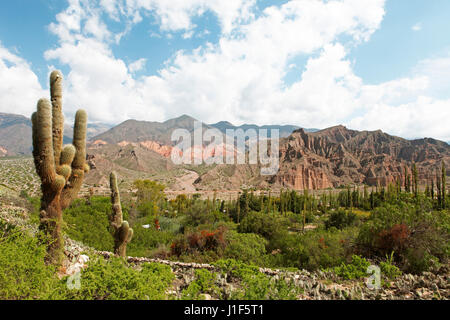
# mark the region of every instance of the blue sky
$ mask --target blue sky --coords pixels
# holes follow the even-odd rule
[[[234,123],[293,124],[308,127],[323,127],[340,124],[356,129],[381,130],[409,138],[429,136],[450,141],[450,130],[446,120],[450,118],[450,0],[338,0],[334,1],[308,0],[277,1],[269,0],[190,0],[180,1],[144,0],[140,4],[118,0],[17,0],[0,2],[0,84],[0,112],[31,114],[36,100],[47,93],[48,74],[53,67],[62,70],[66,78],[66,115],[69,120],[79,106],[88,110],[91,121],[115,123],[131,118],[160,121],[186,113],[207,122],[226,120]],[[28,94],[21,94],[20,85]]]

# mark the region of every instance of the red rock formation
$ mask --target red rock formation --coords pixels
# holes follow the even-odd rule
[[[271,179],[271,182],[299,190],[306,189],[320,189],[348,184],[388,185],[399,180],[404,185],[404,171],[406,166],[410,176],[413,161],[417,165],[419,182],[423,184],[440,168],[442,159],[450,168],[450,146],[444,142],[431,139],[407,140],[385,134],[379,130],[374,132],[350,130],[342,126],[338,126],[313,133],[307,133],[301,129],[296,131],[289,137],[280,142],[280,169],[277,175]]]

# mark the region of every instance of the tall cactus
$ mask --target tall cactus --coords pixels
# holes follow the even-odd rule
[[[33,113],[32,119],[33,154],[36,171],[41,180],[41,188],[42,192],[40,218],[40,227],[50,239],[46,260],[47,263],[58,265],[62,262],[64,243],[61,231],[62,221],[62,210],[69,206],[80,190],[85,173],[89,171],[89,166],[85,163],[86,153],[85,149],[86,137],[87,115],[84,110],[79,110],[76,114],[75,119],[73,145],[67,145],[63,147],[63,132],[64,118],[62,112],[62,83],[63,77],[60,71],[53,71],[50,76],[51,102],[44,98],[39,100],[37,106],[37,112]]]
[[[129,223],[123,220],[122,208],[120,201],[120,195],[117,183],[117,177],[115,172],[110,173],[111,204],[112,202],[112,213],[110,217],[111,226],[113,227],[114,231],[114,253],[121,257],[126,257],[126,249],[127,245],[131,240],[133,236],[133,229],[129,227]]]

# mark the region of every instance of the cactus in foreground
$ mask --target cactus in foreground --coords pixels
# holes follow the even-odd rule
[[[36,171],[41,180],[41,188],[42,192],[40,218],[40,228],[50,239],[47,251],[46,263],[58,265],[62,262],[64,243],[61,231],[62,221],[62,210],[69,206],[72,201],[77,195],[81,187],[85,172],[89,171],[89,166],[85,163],[86,153],[85,147],[86,137],[87,116],[85,110],[80,110],[76,113],[73,140],[73,145],[67,145],[63,147],[63,132],[64,118],[62,112],[62,74],[58,71],[53,71],[50,76],[51,102],[44,98],[39,100],[37,106],[37,112],[33,113],[32,119],[33,154]]]
[[[123,217],[122,210],[120,202],[120,196],[118,187],[117,182],[117,177],[115,172],[110,173],[111,204],[112,202],[112,214],[110,217],[111,225],[114,230],[114,253],[121,257],[126,257],[126,250],[127,244],[131,241],[133,234],[133,229],[129,227],[129,223],[127,221],[123,221]]]

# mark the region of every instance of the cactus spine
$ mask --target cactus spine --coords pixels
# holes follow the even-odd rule
[[[129,227],[129,223],[123,220],[123,216],[120,201],[120,195],[117,183],[117,177],[115,172],[110,173],[111,204],[112,202],[112,214],[110,217],[111,226],[113,227],[114,231],[114,253],[121,257],[126,257],[126,249],[127,245],[131,240],[133,236],[133,229]]]
[[[50,76],[51,102],[44,98],[39,100],[37,106],[37,112],[33,113],[32,119],[33,154],[36,171],[41,180],[41,188],[42,192],[40,218],[40,228],[50,239],[47,252],[46,262],[57,265],[62,263],[64,243],[61,231],[62,221],[62,210],[69,206],[78,193],[84,178],[84,173],[88,171],[89,167],[85,162],[86,153],[85,149],[87,117],[85,110],[80,110],[76,113],[74,131],[73,145],[62,146],[64,118],[62,112],[62,74],[58,71],[53,71]]]

